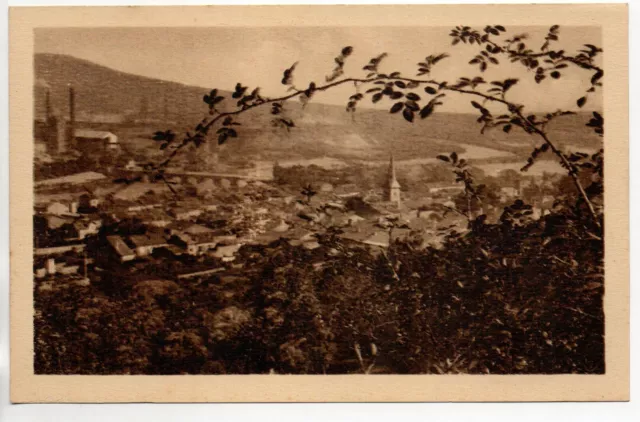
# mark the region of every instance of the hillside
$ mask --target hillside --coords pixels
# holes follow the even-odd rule
[[[52,54],[35,54],[34,59],[34,72],[36,80],[35,104],[36,116],[43,115],[45,102],[44,91],[41,87],[46,84],[50,88],[52,106],[60,113],[68,114],[68,97],[67,90],[68,84],[72,84],[76,92],[76,105],[78,114],[122,114],[126,113],[139,114],[146,107],[148,115],[160,118],[164,115],[166,98],[166,110],[170,120],[177,120],[198,118],[203,115],[202,96],[207,89],[125,73],[69,56]]]
[[[515,130],[508,135],[497,129],[482,136],[474,115],[468,114],[435,113],[430,119],[409,124],[400,117],[384,111],[362,108],[352,115],[339,106],[311,103],[304,110],[298,101],[291,101],[286,109],[297,125],[289,132],[271,126],[270,107],[260,108],[241,116],[240,138],[234,141],[233,153],[269,159],[292,159],[325,156],[368,160],[386,158],[391,150],[400,159],[427,157],[446,151],[465,151],[461,144],[474,145],[514,153],[521,157],[528,152],[536,140]],[[127,116],[131,119],[147,119],[149,134],[158,129],[165,129],[169,122],[177,122],[177,127],[189,128],[202,118],[207,110],[201,98],[210,88],[191,86],[125,73],[69,56],[50,54],[36,54],[34,58],[35,77],[34,92],[36,117],[43,117],[45,107],[45,86],[50,89],[52,106],[59,113],[68,114],[67,86],[71,83],[76,90],[77,116],[114,115]],[[552,127],[552,135],[562,139],[561,144],[598,147],[600,139],[583,126],[589,118],[585,114],[564,118]],[[120,130],[119,136],[126,142],[128,132]]]

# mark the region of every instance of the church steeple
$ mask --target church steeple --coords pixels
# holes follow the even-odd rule
[[[401,186],[397,180],[394,161],[393,154],[391,154],[390,159],[388,175],[388,201],[396,204],[400,206],[400,190]]]

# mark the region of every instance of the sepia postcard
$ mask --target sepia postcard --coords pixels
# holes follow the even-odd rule
[[[623,401],[629,398],[628,107],[627,5],[564,5],[95,7],[11,8],[10,15],[11,398],[13,402],[228,402]]]

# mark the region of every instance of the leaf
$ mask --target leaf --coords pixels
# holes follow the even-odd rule
[[[390,110],[390,113],[396,113],[403,109],[404,104],[402,102],[398,102],[393,105]]]
[[[424,119],[431,115],[433,111],[434,107],[431,102],[430,104],[429,102],[420,112],[420,116],[423,120]]]
[[[577,100],[577,106],[579,107],[583,107],[585,104],[587,100],[588,99],[584,96]]]
[[[420,96],[412,92],[406,95],[407,100],[418,101],[420,100]]]
[[[482,110],[484,107],[475,101],[471,101],[471,105],[477,109]]]
[[[601,79],[604,74],[602,70],[598,70],[593,76],[591,79],[592,86],[593,85],[594,85]]]
[[[446,162],[450,162],[450,160],[448,156],[444,155],[438,155],[437,158],[441,160]]]
[[[290,68],[286,69],[283,73],[283,77],[281,83],[284,85],[290,85],[292,81],[293,72],[297,66],[297,62],[295,62]],[[238,90],[237,86],[236,88],[236,92]]]
[[[241,98],[244,94],[247,88],[248,87],[244,87],[239,83],[237,83],[235,88],[235,92],[232,94],[232,98]]]
[[[512,125],[511,124],[507,124],[503,126],[503,130],[505,133],[509,133],[512,128]]]
[[[409,122],[413,122],[414,117],[414,113],[411,109],[407,108],[406,107],[403,111],[403,117]]]
[[[561,73],[557,71],[552,71],[554,72],[551,72],[550,76],[555,79],[559,79],[561,77]]]
[[[425,92],[431,95],[435,95],[437,92],[435,88],[428,86],[424,89]]]
[[[395,81],[395,85],[400,88],[402,89],[406,88],[406,84],[402,81]]]
[[[415,112],[419,110],[420,110],[420,106],[414,101],[413,101],[410,100],[405,102],[405,107]]]
[[[341,54],[346,57],[352,54],[353,51],[353,47],[351,46],[347,46],[342,49]]]
[[[456,163],[458,159],[458,156],[456,152],[452,152],[450,155],[450,157],[453,163]]]
[[[382,97],[383,94],[381,93],[377,93],[372,96],[372,101],[373,103],[377,103]]]

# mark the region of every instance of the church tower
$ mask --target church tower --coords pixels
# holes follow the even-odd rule
[[[388,180],[387,195],[387,200],[399,206],[401,201],[400,194],[400,189],[401,187],[396,178],[395,166],[394,164],[393,155],[391,155],[390,159]]]

